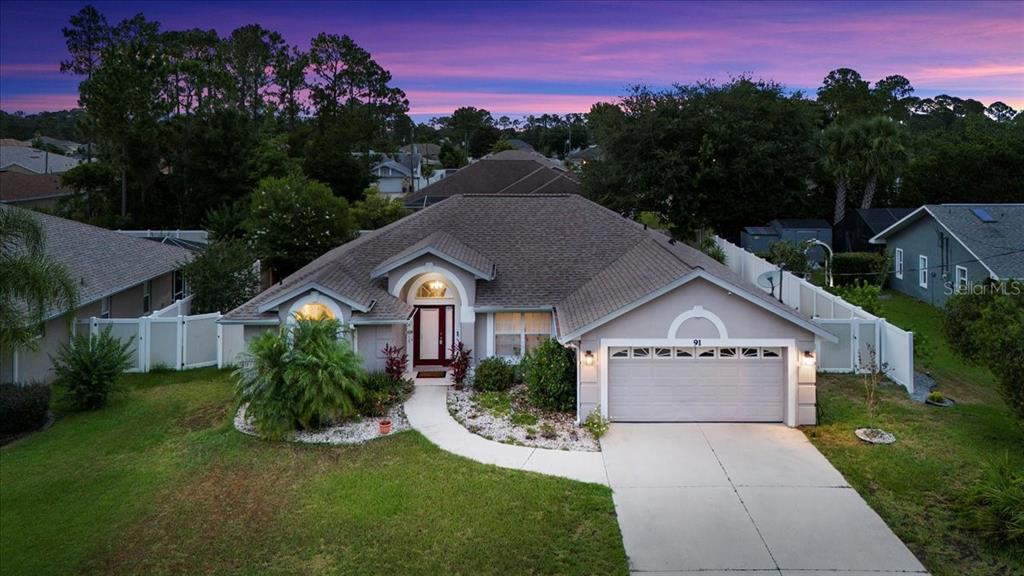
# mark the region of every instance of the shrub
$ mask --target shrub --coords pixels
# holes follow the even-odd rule
[[[457,388],[461,388],[468,374],[469,369],[472,357],[472,350],[465,347],[463,342],[460,340],[452,345],[451,352],[451,358],[449,367],[452,374],[452,379]]]
[[[927,396],[927,400],[931,402],[938,403],[945,403],[945,397],[943,393],[937,390],[930,392]]]
[[[861,283],[879,286],[883,285],[889,272],[890,260],[885,254],[870,252],[849,252],[835,254],[832,260],[832,272],[835,283],[839,285],[857,284]]]
[[[848,302],[860,307],[869,313],[876,315],[882,314],[881,300],[880,302],[881,289],[879,285],[865,283],[858,280],[857,282],[849,285],[838,285],[831,289],[830,291]]]
[[[713,235],[707,234],[701,241],[700,246],[700,250],[709,256],[722,264],[726,264],[726,256],[725,252],[721,247],[714,239]]]
[[[476,395],[474,399],[475,403],[480,407],[490,412],[496,416],[502,416],[508,414],[512,411],[512,400],[510,395],[506,392],[494,391],[487,391]]]
[[[396,379],[386,372],[374,371],[364,374],[360,381],[363,392],[363,398],[359,405],[358,410],[360,414],[370,416],[383,416],[387,414],[390,408],[407,397],[412,388],[412,383],[404,378]]]
[[[980,480],[969,488],[964,499],[963,512],[970,527],[980,532],[995,542],[1008,545],[1024,545],[1024,472],[1011,465],[1008,458],[1004,459],[989,466]]]
[[[112,329],[108,326],[95,337],[87,333],[78,333],[67,343],[62,344],[54,361],[54,370],[57,376],[57,385],[66,391],[66,397],[73,408],[80,410],[91,410],[100,408],[106,405],[111,396],[121,391],[120,378],[123,372],[131,366],[133,353],[131,341],[122,342],[110,334]]]
[[[608,430],[610,426],[610,422],[605,418],[602,415],[600,411],[600,405],[592,411],[588,415],[584,422],[584,426],[592,435],[596,439],[600,439]]]
[[[527,354],[522,362],[521,369],[531,402],[543,408],[560,411],[568,411],[575,408],[576,398],[576,371],[575,354],[553,339],[548,339],[535,349]]]
[[[346,341],[337,337],[340,325],[336,319],[302,320],[291,326],[263,333],[251,342],[240,366],[234,373],[238,379],[237,392],[241,402],[248,403],[247,415],[260,433],[269,437],[280,437],[297,429],[316,429],[336,418],[354,415],[363,397],[361,360]]]
[[[544,438],[549,439],[553,439],[557,438],[557,431],[553,425],[547,422],[545,422],[540,425],[540,435]]]
[[[15,434],[38,429],[46,422],[51,392],[50,387],[42,383],[25,384],[9,383],[0,384],[0,433],[7,434]]]
[[[247,301],[260,292],[260,279],[258,270],[254,266],[255,258],[246,242],[241,240],[225,240],[212,243],[183,268],[184,275],[193,295],[191,306],[192,313],[224,312],[234,309]]]
[[[777,265],[783,266],[785,270],[798,275],[805,273],[807,269],[807,257],[803,247],[788,241],[779,241],[772,244],[765,257],[770,262]]]
[[[1003,285],[990,287],[981,291],[970,291],[953,295],[947,302],[943,327],[945,334],[956,352],[969,361],[987,365],[998,381],[1001,393],[1013,413],[1019,418],[1024,419],[1024,283],[1011,281]]]
[[[406,373],[408,368],[408,356],[405,352],[404,347],[393,346],[387,343],[382,351],[386,358],[385,363],[385,372],[393,379],[397,381],[404,379]]]
[[[517,411],[512,414],[510,421],[513,425],[522,426],[533,426],[537,424],[538,420],[537,416],[528,412]]]
[[[505,391],[512,387],[514,380],[515,367],[502,357],[491,357],[481,361],[475,369],[473,384],[476,389],[483,392],[492,391]]]

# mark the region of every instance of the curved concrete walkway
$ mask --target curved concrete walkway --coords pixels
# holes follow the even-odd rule
[[[507,468],[530,471],[587,482],[609,485],[601,452],[564,451],[511,445],[489,440],[468,431],[450,415],[447,405],[447,384],[442,380],[431,384],[419,380],[412,396],[405,404],[405,412],[411,426],[444,450],[474,460]]]

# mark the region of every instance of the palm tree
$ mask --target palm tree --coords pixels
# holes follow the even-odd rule
[[[35,349],[39,330],[51,310],[62,309],[71,312],[77,307],[77,287],[67,269],[61,264],[53,260],[45,251],[45,234],[39,222],[29,211],[10,207],[0,207],[0,306],[0,347],[6,350]]]
[[[861,208],[871,208],[879,180],[887,181],[897,175],[905,160],[906,154],[900,136],[897,123],[885,117],[876,117],[864,121],[859,127],[862,134],[863,149],[861,154],[866,181]]]
[[[834,181],[835,191],[834,223],[840,222],[845,215],[848,191],[851,178],[857,171],[860,160],[861,144],[861,132],[858,127],[832,124],[821,133],[818,140],[819,156],[819,163],[823,171],[827,173]]]

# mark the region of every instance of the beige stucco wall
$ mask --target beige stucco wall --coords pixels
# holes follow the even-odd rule
[[[579,414],[582,419],[597,407],[600,401],[599,368],[606,359],[601,356],[600,340],[615,338],[723,338],[711,320],[700,317],[692,318],[682,323],[675,334],[668,333],[673,322],[678,316],[699,306],[719,318],[726,328],[728,338],[755,338],[794,339],[799,350],[814,350],[814,334],[791,322],[705,280],[698,278],[586,333],[577,341],[580,351],[580,365]],[[588,349],[595,355],[594,365],[586,366],[581,359]],[[805,399],[813,394],[805,391]],[[787,366],[787,373],[793,366]]]

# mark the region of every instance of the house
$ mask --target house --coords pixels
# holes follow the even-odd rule
[[[521,139],[517,138],[509,138],[504,141],[511,146],[515,150],[529,151],[531,152],[535,150],[533,146],[527,142]]]
[[[80,160],[62,155],[23,146],[0,146],[0,172],[10,171],[31,174],[55,174],[64,172],[78,165]]]
[[[586,147],[573,150],[566,156],[566,161],[576,166],[582,166],[589,162],[600,160],[602,156],[602,152],[600,146],[596,144],[593,144]]]
[[[411,209],[419,209],[434,204],[454,195],[465,194],[582,194],[582,188],[575,175],[568,171],[558,162],[535,152],[516,150],[508,150],[486,156],[465,167],[422,189],[405,196],[404,203]]]
[[[59,176],[48,174],[32,174],[15,171],[2,171],[0,175],[0,204],[6,204],[18,206],[23,208],[52,210],[56,208],[59,201],[74,194],[74,190],[62,187]]]
[[[581,420],[596,409],[616,421],[759,421],[810,424],[815,422],[815,340],[837,342],[834,336],[704,254],[575,194],[500,194],[456,195],[332,250],[222,318],[222,360],[237,363],[247,343],[260,332],[307,318],[338,318],[367,370],[384,369],[384,345],[405,346],[415,371],[447,365],[453,344],[460,340],[473,350],[474,361],[498,355],[514,361],[552,337],[573,350],[578,364],[577,417]]]
[[[371,168],[371,173],[375,178],[378,191],[383,195],[395,198],[399,198],[408,193],[419,190],[443,178],[445,174],[439,170],[433,171],[430,177],[424,176],[422,168],[424,163],[423,157],[417,153],[398,153],[389,156],[385,156]]]
[[[893,262],[893,271],[889,278],[889,286],[898,291],[937,306],[942,306],[950,296],[960,290],[969,289],[990,280],[1024,279],[1024,204],[943,204],[921,206],[870,239],[872,244],[883,245]]]
[[[46,237],[46,253],[69,270],[70,276],[78,282],[79,304],[73,315],[73,323],[70,327],[65,309],[50,310],[42,330],[38,349],[34,351],[0,350],[0,381],[46,381],[52,379],[50,356],[56,354],[60,345],[70,340],[71,329],[79,329],[90,317],[107,318],[136,318],[165,307],[184,297],[186,288],[179,268],[191,258],[191,253],[184,249],[41,213],[33,213],[42,226]],[[0,210],[22,210],[11,206],[0,206]]]
[[[833,247],[836,252],[877,252],[881,247],[870,243],[871,239],[897,221],[911,213],[913,209],[909,208],[860,208],[853,210],[847,211],[845,217],[833,227]]]
[[[426,163],[435,164],[440,164],[439,156],[441,149],[440,145],[432,143],[414,143],[401,146],[398,152],[405,154],[420,154]]]
[[[817,240],[832,247],[832,227],[828,222],[822,219],[805,219],[785,218],[783,219],[774,219],[764,226],[756,227],[746,227],[741,232],[741,246],[748,251],[757,254],[768,252],[772,245],[780,241],[785,241],[795,244],[799,244],[811,240]]]

